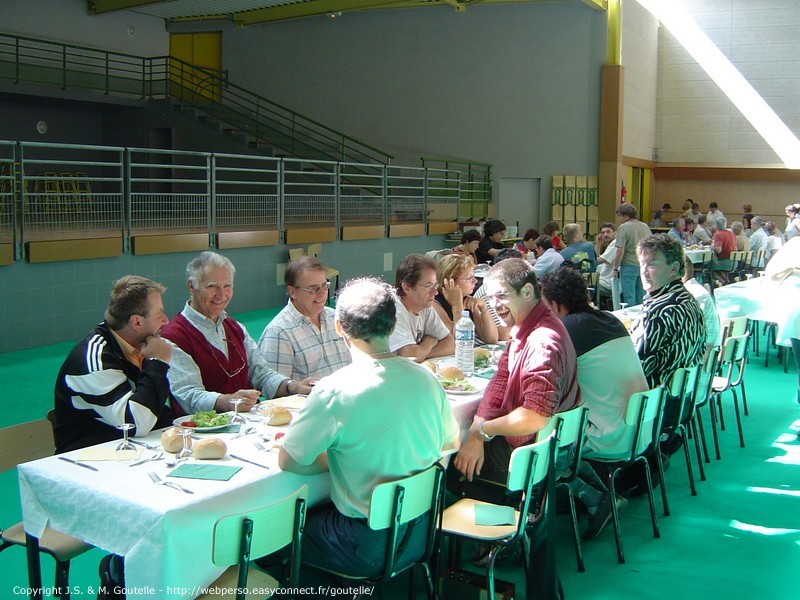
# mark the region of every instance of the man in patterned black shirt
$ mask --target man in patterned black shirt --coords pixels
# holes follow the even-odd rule
[[[681,279],[684,273],[683,252],[680,242],[666,234],[655,234],[641,240],[637,247],[641,279],[646,295],[643,302],[641,313],[633,325],[631,334],[648,383],[652,387],[667,383],[673,372],[679,368],[693,366],[701,362],[706,334],[702,312],[698,303],[683,285]],[[677,407],[668,402],[665,408],[664,420],[671,420]]]

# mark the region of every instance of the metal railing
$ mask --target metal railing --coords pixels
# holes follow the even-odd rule
[[[461,174],[458,170],[297,159],[119,147],[0,141],[0,243],[15,243],[15,258],[22,259],[25,242],[46,240],[120,237],[128,250],[131,236],[205,232],[213,244],[214,234],[227,231],[275,230],[282,242],[285,230],[319,226],[334,226],[338,232],[348,225],[382,225],[386,235],[391,224],[406,222],[427,223],[429,212],[446,206],[454,215],[461,199],[451,191],[461,189]]]
[[[423,167],[433,167],[449,171],[454,170],[459,173],[459,184],[457,189],[452,188],[449,181],[434,182],[440,193],[445,196],[457,196],[460,201],[458,213],[460,217],[471,219],[488,217],[488,205],[491,200],[492,192],[491,165],[486,163],[482,163],[460,160],[431,157],[421,157],[421,163]]]
[[[54,86],[64,90],[71,89],[89,90],[109,95],[122,95],[145,99],[172,99],[185,103],[253,139],[257,143],[270,144],[294,156],[312,159],[389,164],[393,156],[227,81],[227,72],[201,68],[170,56],[142,57],[81,46],[0,33],[0,80]]]

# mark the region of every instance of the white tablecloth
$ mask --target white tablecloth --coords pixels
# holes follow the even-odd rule
[[[25,531],[39,538],[46,525],[88,542],[102,549],[125,557],[126,588],[128,600],[160,598],[185,599],[197,597],[202,587],[211,583],[224,570],[211,563],[211,534],[214,522],[221,516],[265,505],[284,497],[304,484],[309,484],[309,503],[313,505],[329,498],[330,482],[328,473],[308,477],[281,471],[277,465],[277,452],[264,452],[255,448],[252,442],[259,436],[251,435],[232,440],[234,434],[217,434],[228,443],[229,452],[271,466],[267,470],[228,457],[205,464],[241,466],[241,470],[226,482],[176,478],[170,479],[193,491],[192,495],[154,484],[147,474],[153,470],[164,478],[170,470],[162,460],[130,468],[128,462],[92,462],[100,471],[91,471],[51,457],[23,464],[18,467],[21,500]],[[463,431],[468,428],[488,380],[475,378],[476,394],[449,396],[456,417]],[[155,432],[142,439],[157,445],[160,433]],[[74,459],[81,451],[64,454]],[[152,456],[154,451],[144,450],[143,457]],[[272,432],[285,429],[266,427]],[[103,445],[116,446],[118,441]]]
[[[718,312],[721,319],[748,315],[751,319],[777,323],[776,342],[787,346],[789,338],[800,338],[800,274],[794,274],[779,282],[765,276],[755,278],[720,287],[714,293]]]

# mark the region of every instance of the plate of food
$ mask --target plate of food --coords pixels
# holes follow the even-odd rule
[[[463,372],[456,367],[447,367],[437,372],[437,378],[442,386],[448,394],[463,395],[472,394],[478,391],[476,387],[467,381]]]
[[[173,422],[175,426],[188,428],[195,431],[206,432],[216,431],[229,427],[233,414],[232,412],[218,413],[214,410],[210,410],[176,418]]]
[[[492,367],[491,361],[493,353],[491,349],[479,347],[474,349],[474,368],[476,372],[483,372]]]

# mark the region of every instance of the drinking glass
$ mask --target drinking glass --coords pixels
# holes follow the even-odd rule
[[[128,433],[130,429],[134,428],[134,425],[130,423],[123,423],[115,427],[123,431],[123,441],[117,446],[116,451],[136,450],[135,446],[128,440]]]
[[[189,441],[193,431],[189,428],[180,428],[177,432],[183,439],[183,446],[181,450],[176,454],[176,459],[187,459],[193,456],[194,454],[189,445]]]
[[[490,366],[496,366],[499,361],[498,351],[500,347],[496,344],[492,344],[488,346],[490,353]]]
[[[246,422],[245,418],[238,413],[239,405],[244,401],[240,398],[238,398],[230,401],[234,408],[234,414],[230,422],[232,424],[238,423],[241,424],[245,424]]]

